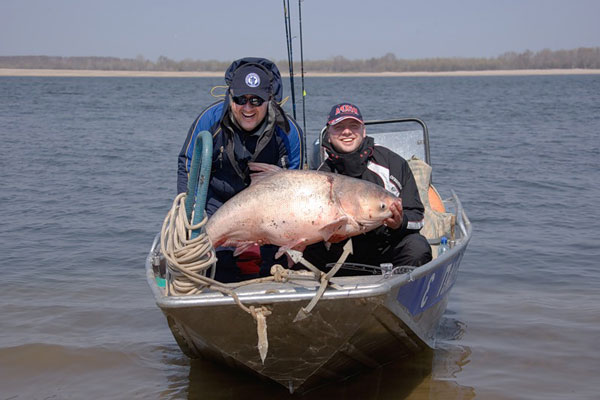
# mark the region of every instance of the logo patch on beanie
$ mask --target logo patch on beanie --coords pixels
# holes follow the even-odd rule
[[[255,88],[259,86],[260,84],[260,80],[259,76],[255,73],[253,72],[248,74],[245,78],[245,82],[248,87]]]

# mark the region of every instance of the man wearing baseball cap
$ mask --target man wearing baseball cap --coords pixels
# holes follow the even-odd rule
[[[212,167],[207,195],[206,212],[209,217],[224,203],[251,183],[248,162],[256,162],[274,164],[284,168],[298,169],[301,161],[301,130],[296,122],[282,110],[278,103],[282,97],[282,85],[279,70],[273,62],[263,58],[243,58],[233,62],[225,73],[225,81],[228,86],[225,98],[209,106],[196,118],[189,131],[179,156],[177,185],[178,193],[186,192],[195,140],[201,131],[209,131],[213,137]],[[225,282],[239,281],[257,276],[259,271],[250,269],[241,270],[238,266],[238,257],[233,257],[233,250],[229,248],[217,248],[218,259],[216,279]],[[261,250],[261,258],[266,272],[270,269],[269,263],[275,252],[273,248],[265,246]]]
[[[322,144],[327,154],[327,159],[319,166],[318,171],[334,172],[376,183],[398,197],[398,201],[391,206],[392,217],[385,221],[383,226],[370,232],[352,238],[354,251],[348,258],[346,262],[374,265],[391,262],[394,266],[405,265],[421,266],[432,259],[431,248],[426,238],[419,233],[424,221],[424,208],[419,195],[416,182],[407,161],[386,147],[375,145],[373,137],[367,136],[362,114],[356,105],[349,103],[341,103],[332,107],[327,120],[326,133]],[[304,257],[316,265],[322,266],[338,260],[345,242],[330,245],[329,251],[322,242],[309,246],[304,253]]]

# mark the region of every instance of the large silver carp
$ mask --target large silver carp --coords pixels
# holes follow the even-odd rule
[[[251,175],[252,181],[251,185],[233,197],[219,208],[207,222],[206,231],[214,247],[223,246],[237,247],[235,255],[254,245],[273,244],[281,247],[276,257],[281,256],[288,249],[303,251],[308,245],[322,241],[335,243],[356,235],[370,231],[382,225],[384,221],[391,216],[390,205],[401,200],[374,183],[338,174],[308,170],[283,170],[273,165],[257,163],[250,163],[251,170],[260,172]]]

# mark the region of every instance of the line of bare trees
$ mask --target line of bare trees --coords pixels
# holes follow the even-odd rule
[[[428,58],[411,60],[398,58],[392,53],[376,58],[353,60],[338,56],[325,60],[304,61],[305,72],[404,72],[427,71],[431,72],[515,69],[600,69],[600,47],[553,51],[548,49],[534,52],[528,50],[520,53],[508,52],[494,58]],[[142,71],[224,71],[232,61],[207,60],[209,61],[185,59],[177,62],[162,55],[154,62],[139,56],[133,59],[109,57],[69,57],[47,56],[0,56],[0,68],[35,69],[80,69]],[[276,61],[282,71],[288,71],[288,61]],[[295,62],[295,68],[299,71],[299,64]]]

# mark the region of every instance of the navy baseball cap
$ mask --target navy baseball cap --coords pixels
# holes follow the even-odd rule
[[[265,71],[265,70],[256,65],[250,64],[246,64],[239,67],[234,73],[230,86],[231,91],[233,96],[253,95],[259,97],[265,101],[268,101],[271,94],[271,86],[269,77]]]
[[[358,107],[350,103],[341,103],[332,107],[331,111],[330,111],[327,124],[330,125],[334,125],[346,119],[351,118],[356,120],[362,123],[364,123],[362,115]]]

